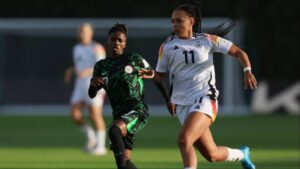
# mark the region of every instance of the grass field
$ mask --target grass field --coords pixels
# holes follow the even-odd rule
[[[105,157],[97,157],[85,154],[80,150],[84,140],[78,129],[74,126],[69,117],[37,116],[0,116],[0,169],[24,169],[28,168],[47,169],[116,169],[112,153],[110,152]],[[258,169],[300,169],[300,151],[299,147],[300,123],[299,117],[277,116],[258,117],[254,116],[246,117],[219,117],[211,129],[218,144],[233,147],[238,147],[245,144],[251,147],[253,160]],[[137,135],[135,148],[133,156],[134,162],[142,169],[183,169],[179,152],[176,145],[176,136],[180,127],[176,118],[162,117],[151,117],[147,126]],[[212,163],[206,162],[199,154],[199,164],[198,168],[207,169],[242,169],[240,163]],[[111,118],[106,118],[106,122],[110,122]]]

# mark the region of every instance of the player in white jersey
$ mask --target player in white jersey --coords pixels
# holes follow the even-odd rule
[[[159,82],[169,73],[169,80],[172,86],[172,93],[171,100],[176,106],[173,110],[177,115],[182,126],[178,139],[178,143],[185,169],[197,169],[197,160],[194,145],[207,160],[212,162],[223,161],[241,161],[244,169],[256,169],[250,158],[250,151],[247,146],[243,146],[239,149],[233,149],[222,146],[216,146],[210,130],[210,126],[214,121],[216,117],[218,108],[218,91],[215,86],[215,73],[213,61],[213,53],[218,52],[231,55],[239,60],[244,68],[244,78],[245,88],[249,87],[252,89],[256,88],[256,81],[255,77],[251,72],[251,65],[246,53],[231,42],[218,36],[202,33],[195,34],[193,28],[197,23],[201,25],[200,9],[188,4],[184,4],[175,9],[172,14],[173,34],[166,42],[162,44],[156,70],[147,70],[143,69],[138,73],[144,78],[153,78],[153,80]],[[223,32],[228,31],[224,29]]]
[[[88,23],[83,23],[79,28],[78,34],[80,43],[77,44],[73,49],[73,59],[74,65],[66,70],[65,75],[65,82],[69,84],[74,73],[76,76],[75,84],[71,98],[71,110],[72,118],[76,125],[81,128],[82,132],[86,135],[86,142],[84,146],[84,151],[86,151],[96,155],[104,155],[107,151],[105,147],[106,131],[105,127],[105,123],[102,116],[102,110],[104,102],[105,96],[105,91],[101,90],[95,98],[91,99],[88,95],[88,91],[90,80],[92,76],[93,68],[96,62],[100,60],[105,58],[105,51],[104,47],[100,44],[92,40],[93,34],[93,30],[92,25]],[[88,108],[90,117],[92,122],[95,129],[87,123],[85,121],[82,112],[83,108]]]

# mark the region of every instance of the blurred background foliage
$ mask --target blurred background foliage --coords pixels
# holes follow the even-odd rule
[[[300,14],[299,16],[300,7],[295,0],[267,0],[202,0],[202,13],[204,17],[229,17],[242,19],[246,22],[245,39],[244,46],[240,46],[249,53],[253,64],[255,73],[257,74],[258,79],[265,79],[271,81],[292,83],[300,79],[299,67],[300,63],[300,45],[299,41],[300,23]],[[25,0],[21,1],[13,0],[0,0],[0,18],[101,18],[108,17],[112,18],[151,17],[170,17],[173,9],[180,4],[185,3],[192,3],[195,1],[169,0],[114,0],[110,1],[98,0],[66,0],[62,1],[38,0]]]

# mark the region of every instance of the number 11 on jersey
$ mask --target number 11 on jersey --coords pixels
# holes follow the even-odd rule
[[[191,60],[192,65],[194,62],[195,64],[194,51],[183,51],[183,52],[185,59],[185,63],[188,64],[189,64],[189,61]],[[190,57],[191,59],[189,59]]]

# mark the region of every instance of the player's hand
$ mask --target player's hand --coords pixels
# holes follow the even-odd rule
[[[101,77],[97,76],[98,77],[93,77],[91,80],[91,86],[95,88],[99,89],[105,84],[105,80]]]
[[[64,83],[67,85],[69,85],[71,82],[72,76],[73,75],[69,73],[65,73],[64,79]]]
[[[244,72],[244,88],[246,89],[250,88],[251,89],[256,89],[257,87],[257,82],[255,77],[252,73],[251,71],[248,71]]]
[[[64,83],[67,85],[69,85],[71,82],[74,71],[74,68],[72,67],[68,67],[70,68],[67,68],[64,74]]]
[[[156,72],[152,69],[149,69],[141,68],[138,73],[140,77],[147,79],[152,79],[154,77],[155,73]]]
[[[176,104],[173,103],[169,101],[167,104],[167,109],[168,107],[169,113],[172,115],[170,116],[174,116],[176,113]]]

